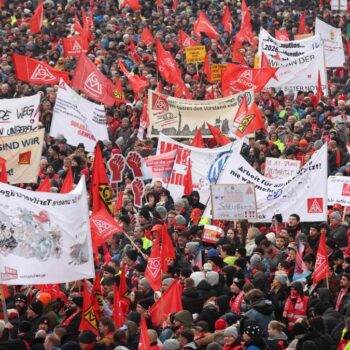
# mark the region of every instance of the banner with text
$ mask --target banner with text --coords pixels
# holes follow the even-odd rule
[[[101,140],[101,141],[109,139],[108,134],[104,106],[89,101],[78,94],[61,79],[59,86],[56,101],[53,112],[53,118],[50,131],[50,135],[56,137],[59,135],[63,135],[67,139],[67,143],[73,146],[77,146],[79,143],[83,143],[86,151],[93,152],[97,141]]]
[[[233,152],[228,160],[226,166],[219,177],[218,184],[235,184],[246,183],[255,185],[258,215],[254,222],[271,222],[272,217],[276,214],[282,214],[283,218],[287,218],[291,213],[296,213],[300,216],[300,220],[308,222],[323,221],[327,221],[327,145],[324,145],[318,152],[313,155],[312,159],[301,168],[295,176],[282,180],[275,180],[266,178],[258,172],[237,152]],[[211,217],[211,208],[208,206],[203,216],[206,217]]]
[[[155,91],[149,90],[148,94],[148,108],[150,124],[148,128],[148,137],[159,137],[160,133],[171,137],[180,138],[193,138],[200,127],[203,137],[213,137],[206,123],[207,122],[215,126],[224,134],[228,134],[229,131],[240,102],[245,94],[249,106],[253,100],[254,95],[252,90],[248,90],[239,94],[233,95],[223,98],[211,100],[191,100],[176,98],[159,93]]]
[[[39,129],[39,130],[28,133],[9,136],[0,138],[0,156],[6,160],[6,166],[8,178],[8,182],[11,184],[26,183],[36,183],[38,179],[39,170],[42,151],[44,140],[44,129]]]
[[[348,207],[350,206],[350,177],[344,176],[329,176],[328,179],[328,205],[333,205],[337,203]]]
[[[95,277],[94,268],[85,181],[83,176],[79,183],[72,192],[65,194],[35,192],[0,183],[0,215],[1,231],[0,248],[2,253],[0,257],[0,283],[15,285],[47,284],[62,283]]]
[[[265,171],[264,176],[270,179],[284,179],[295,176],[298,171],[300,167],[301,162],[297,160],[284,159],[278,158],[266,157],[265,166]]]
[[[6,99],[1,99],[0,114],[0,136],[8,136],[18,134],[25,133],[37,130],[38,126],[39,118],[39,113],[40,95],[39,93],[35,95],[20,98]]]

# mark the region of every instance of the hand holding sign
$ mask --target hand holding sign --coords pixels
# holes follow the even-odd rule
[[[137,178],[133,180],[131,185],[134,196],[134,206],[140,208],[142,205],[142,198],[144,194],[144,185],[143,181],[139,178]]]
[[[127,164],[131,169],[133,173],[134,177],[142,177],[141,162],[142,160],[140,155],[136,152],[129,152],[129,153],[126,159]]]
[[[109,181],[112,183],[118,183],[122,181],[122,174],[124,170],[125,166],[125,158],[120,154],[114,154],[107,163],[107,166],[112,176],[111,180]]]

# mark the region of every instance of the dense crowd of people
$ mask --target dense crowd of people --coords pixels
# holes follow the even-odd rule
[[[226,232],[215,244],[205,244],[201,239],[203,227],[192,215],[203,212],[206,203],[201,203],[199,192],[195,191],[181,198],[174,198],[161,181],[146,183],[143,207],[139,210],[134,207],[131,187],[132,173],[127,167],[121,186],[123,193],[122,208],[113,214],[124,232],[116,232],[96,256],[96,271],[100,271],[103,296],[103,309],[98,328],[99,336],[88,330],[79,331],[82,315],[84,286],[81,281],[61,286],[55,293],[37,286],[10,286],[6,301],[8,322],[0,321],[0,349],[12,350],[101,349],[136,350],[139,346],[141,316],[146,318],[151,350],[179,350],[277,350],[288,349],[305,350],[350,349],[350,259],[348,237],[349,233],[347,209],[337,204],[329,209],[329,221],[321,223],[302,223],[297,212],[287,217],[276,214],[269,224],[254,224],[244,220],[232,222],[220,221],[214,222]],[[193,33],[193,24],[200,9],[204,12],[221,34],[217,41],[203,35],[200,43],[206,46],[212,64],[231,62],[233,44],[241,22],[241,1],[171,0],[158,1],[140,0],[141,10],[133,11],[128,4],[120,10],[118,1],[44,0],[44,25],[40,34],[32,35],[27,27],[37,4],[31,1],[7,0],[0,12],[0,98],[16,98],[41,93],[40,126],[45,129],[45,146],[43,150],[38,183],[22,185],[34,191],[46,176],[50,176],[51,192],[58,192],[70,167],[75,185],[84,174],[89,185],[94,155],[85,151],[84,144],[68,145],[64,135],[55,139],[49,134],[57,86],[32,85],[16,80],[11,54],[17,53],[46,62],[56,69],[73,74],[77,58],[64,57],[61,39],[74,35],[75,15],[81,22],[81,6],[89,13],[93,7],[93,27],[88,56],[104,74],[114,82],[119,78],[127,101],[105,110],[110,140],[99,140],[105,162],[117,148],[125,155],[134,150],[144,157],[155,153],[157,139],[137,139],[143,105],[143,94],[135,96],[127,79],[118,68],[118,59],[122,58],[127,68],[140,76],[151,89],[160,89],[163,94],[174,95],[174,87],[161,78],[157,70],[154,44],[140,41],[140,35],[146,26],[161,41],[165,49],[172,54],[182,71],[182,77],[193,99],[221,98],[220,83],[209,83],[200,66],[186,64],[184,50],[179,43],[178,32],[182,30],[197,40]],[[328,93],[316,106],[309,91],[300,91],[295,95],[267,88],[254,96],[264,116],[266,129],[255,132],[241,151],[246,160],[263,175],[266,157],[298,159],[303,166],[324,143],[328,144],[328,175],[350,176],[350,156],[347,149],[350,112],[349,56],[343,67],[328,70]],[[291,41],[297,33],[300,16],[306,14],[306,32],[313,32],[316,17],[342,30],[345,49],[349,40],[350,12],[331,11],[330,1],[275,0],[259,1],[247,0],[256,39],[262,26],[274,36],[274,29],[286,28]],[[168,260],[168,272],[163,274],[161,291],[154,291],[144,274],[153,243],[163,224],[167,225],[167,231],[175,249],[176,257]],[[172,314],[160,325],[153,324],[148,310],[175,280],[179,280],[182,290],[182,310]],[[325,235],[331,276],[314,285],[312,276],[321,234]],[[122,303],[125,323],[118,328],[113,319],[114,286],[120,284],[123,267],[126,271],[127,290]],[[299,241],[305,246],[302,258],[309,272],[308,277],[293,282]],[[233,19],[233,33],[225,32],[220,21],[227,3]],[[248,66],[253,67],[256,48],[244,42],[244,55]],[[206,139],[207,147],[216,147],[214,142]],[[91,292],[93,280],[87,286]]]

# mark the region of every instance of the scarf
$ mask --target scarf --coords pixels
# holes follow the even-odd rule
[[[64,320],[62,320],[60,325],[66,327],[69,325],[73,318],[81,312],[81,310],[79,307],[75,312],[68,317],[63,319]]]
[[[339,311],[342,301],[343,297],[345,296],[348,291],[348,288],[342,288],[339,292],[336,304],[335,310],[338,311]]]
[[[231,311],[237,313],[235,314],[240,315],[241,311],[240,308],[244,297],[244,293],[242,290],[235,298],[231,307]]]

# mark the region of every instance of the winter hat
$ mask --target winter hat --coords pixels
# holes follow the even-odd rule
[[[199,246],[199,242],[187,242],[186,244],[186,248],[192,253],[196,253],[197,250]]]
[[[219,276],[218,272],[214,271],[209,271],[208,273],[207,271],[206,278],[207,282],[212,286],[214,286],[218,284],[219,282]]]
[[[149,221],[151,218],[150,211],[146,208],[142,208],[139,213],[139,215],[143,217],[147,220]]]
[[[219,253],[216,249],[212,248],[211,250],[210,248],[207,254],[209,260],[210,258],[215,256],[219,256]]]
[[[178,340],[176,339],[167,339],[163,344],[163,350],[178,350],[180,349],[180,345]]]
[[[186,328],[190,328],[192,325],[192,315],[188,310],[184,310],[175,314],[175,320],[179,322]]]
[[[242,290],[245,283],[245,280],[243,279],[234,278],[233,280],[233,284],[234,282],[240,290]]]
[[[341,221],[341,215],[338,211],[334,211],[329,217],[334,219],[338,221]]]
[[[158,206],[157,205],[156,210],[159,214],[162,219],[165,219],[167,216],[167,211],[165,207],[163,206]]]
[[[103,270],[104,271],[108,272],[113,275],[115,275],[116,271],[115,270],[112,266],[108,266],[108,265],[104,267]]]
[[[151,287],[147,279],[145,277],[141,279],[140,283],[146,287],[148,289],[152,288]]]
[[[30,332],[32,328],[32,324],[28,321],[23,321],[19,323],[18,327],[18,331],[21,333],[25,333]]]
[[[222,330],[226,329],[228,325],[226,321],[222,319],[217,319],[214,326],[215,330]]]
[[[238,338],[238,331],[236,327],[232,326],[227,328],[226,328],[224,332],[224,336],[228,336],[236,338]]]
[[[174,278],[166,278],[162,281],[162,285],[164,286],[168,286],[170,285],[174,282]]]
[[[82,332],[81,332],[79,336],[79,342],[84,344],[88,344],[95,343],[96,341],[96,336],[92,331],[86,330]]]
[[[292,332],[294,335],[295,336],[305,334],[307,331],[306,327],[301,323],[298,322],[297,324],[296,322],[293,328]]]
[[[283,285],[286,285],[287,284],[287,280],[288,278],[286,274],[276,274],[274,278],[277,281]]]
[[[125,254],[126,254],[126,255],[130,260],[135,261],[137,260],[137,251],[132,249],[128,249]]]
[[[41,292],[37,299],[39,301],[44,305],[49,305],[52,299],[51,294],[46,292],[43,292],[42,294]]]
[[[79,344],[79,343],[72,341],[70,341],[68,342],[63,345],[62,344],[61,350],[81,350],[81,348]]]
[[[83,308],[83,297],[79,296],[72,298],[72,302],[78,306],[79,308]]]
[[[17,294],[15,297],[15,302],[17,301],[22,302],[26,304],[27,304],[28,300],[27,302],[27,296],[23,294]]]
[[[245,328],[244,333],[245,333],[251,337],[256,337],[261,336],[262,332],[262,330],[260,326],[258,325],[249,325]]]
[[[250,259],[250,263],[251,267],[256,267],[260,262],[261,264],[262,260],[261,256],[257,254],[253,254],[251,258]]]
[[[175,199],[174,206],[178,206],[183,208],[187,205],[185,205],[185,201],[182,199],[177,199],[176,201]]]
[[[271,232],[267,233],[265,237],[266,237],[267,241],[268,240],[275,245],[276,240],[276,236],[274,232]]]
[[[40,301],[36,301],[29,305],[29,307],[33,312],[39,316],[41,316],[43,312],[43,305]]]
[[[193,272],[190,276],[191,279],[193,279],[195,286],[196,287],[197,287],[199,283],[203,280],[205,280],[205,276],[203,272],[199,271],[195,272]],[[206,265],[205,263],[204,265]]]
[[[184,216],[180,215],[176,215],[175,218],[176,225],[181,226],[186,226],[186,220]]]

